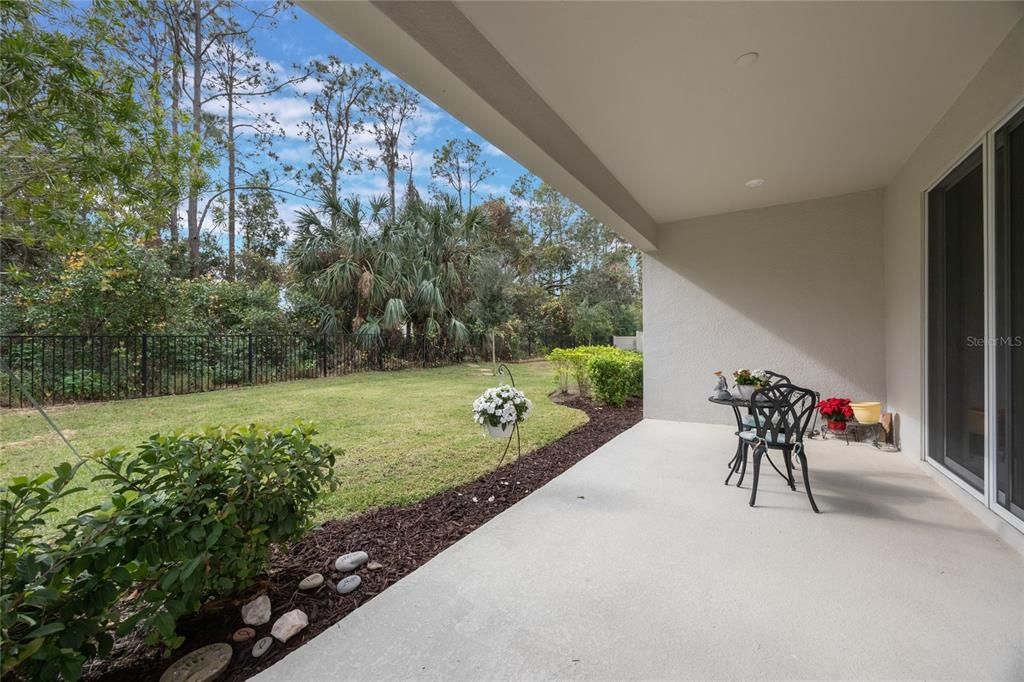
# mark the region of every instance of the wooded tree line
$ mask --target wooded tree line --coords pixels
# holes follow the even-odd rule
[[[510,335],[571,334],[586,343],[633,332],[639,325],[639,260],[634,250],[548,185],[531,176],[520,177],[505,196],[492,196],[486,181],[495,174],[479,145],[468,139],[450,139],[431,153],[430,184],[422,195],[412,176],[413,127],[424,105],[416,93],[369,64],[349,64],[334,56],[302,65],[279,65],[261,55],[253,35],[292,19],[295,10],[286,0],[258,3],[233,0],[99,0],[87,5],[30,0],[1,4],[0,71],[2,75],[0,213],[3,288],[0,294],[0,324],[4,333],[271,332],[351,331],[366,337],[421,333],[459,344],[471,331]],[[310,107],[298,130],[309,154],[299,162],[286,162],[277,155],[287,135],[265,102],[284,93],[301,93]],[[380,173],[388,190],[380,197],[362,198],[347,190],[353,179]],[[284,201],[305,203],[290,226],[279,215]]]

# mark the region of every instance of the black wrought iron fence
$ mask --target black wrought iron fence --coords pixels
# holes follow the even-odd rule
[[[367,344],[352,334],[312,336],[247,334],[200,335],[151,335],[127,336],[60,336],[16,335],[0,336],[0,357],[22,386],[40,402],[51,404],[96,400],[111,400],[202,392],[236,386],[344,375],[362,371],[392,371],[413,367],[437,367],[460,363],[468,359],[490,359],[490,339],[480,336],[461,348],[424,338],[398,336]],[[573,345],[568,337],[530,338],[499,337],[495,344],[498,357],[503,360],[536,357],[559,345]],[[0,404],[5,407],[25,407],[29,403],[6,372],[0,373]]]

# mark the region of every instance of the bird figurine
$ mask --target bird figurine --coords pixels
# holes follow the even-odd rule
[[[712,398],[722,400],[729,399],[731,395],[728,389],[727,381],[720,370],[713,373],[718,377],[712,393]]]

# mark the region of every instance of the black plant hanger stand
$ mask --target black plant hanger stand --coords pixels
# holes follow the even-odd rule
[[[510,434],[503,453],[496,467],[496,471],[500,467],[510,448],[513,437],[517,440],[517,451],[518,457],[521,457],[521,440],[519,430],[519,423],[518,418],[514,425],[512,433]],[[513,375],[507,365],[503,363],[498,366],[498,376],[504,374],[508,376],[510,384],[514,389],[516,387]]]

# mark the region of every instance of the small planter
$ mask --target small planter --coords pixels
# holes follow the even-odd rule
[[[857,421],[864,424],[874,424],[879,422],[881,414],[881,403],[877,402],[863,402],[859,403],[851,403],[852,410]]]
[[[750,400],[758,387],[754,385],[737,385],[735,389],[735,395],[739,398],[745,400]]]
[[[507,438],[511,433],[514,427],[514,424],[509,424],[494,426],[487,424],[485,427],[487,434],[494,439],[498,439]]]
[[[847,427],[847,422],[843,421],[835,421],[829,420],[827,423],[829,430],[836,432],[845,432]]]

